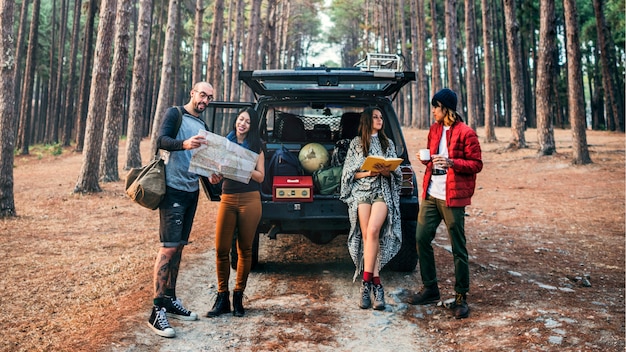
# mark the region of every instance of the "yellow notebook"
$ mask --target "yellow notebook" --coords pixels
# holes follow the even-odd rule
[[[368,156],[361,167],[361,170],[370,171],[376,171],[373,165],[380,164],[384,164],[385,166],[389,166],[389,170],[394,170],[400,165],[403,160],[402,158],[386,158],[379,156]]]

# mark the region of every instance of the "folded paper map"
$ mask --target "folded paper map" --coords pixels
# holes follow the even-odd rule
[[[207,144],[193,150],[189,171],[204,176],[209,177],[213,174],[221,174],[223,177],[244,183],[248,183],[251,177],[251,173],[255,168],[259,154],[253,152],[237,144],[230,141],[226,138],[208,131],[200,130],[199,134],[206,138]]]
[[[403,160],[402,158],[386,158],[379,156],[368,156],[361,167],[361,170],[368,171],[376,171],[375,165],[382,164],[389,167],[389,169],[393,171],[400,165]]]

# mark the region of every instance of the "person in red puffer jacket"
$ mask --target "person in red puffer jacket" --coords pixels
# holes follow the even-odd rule
[[[437,302],[440,298],[433,249],[431,243],[435,237],[437,228],[443,219],[450,236],[455,268],[455,301],[451,306],[457,319],[469,317],[469,308],[467,304],[466,295],[469,290],[469,268],[464,227],[465,206],[470,205],[475,188],[476,176],[482,169],[481,149],[478,138],[474,130],[464,123],[462,117],[456,112],[457,96],[451,89],[443,88],[432,97],[432,111],[435,122],[430,128],[427,143],[431,156],[420,161],[426,166],[423,185],[422,202],[419,210],[416,236],[421,276],[424,287],[417,293],[411,295],[407,301],[412,304],[422,305]]]

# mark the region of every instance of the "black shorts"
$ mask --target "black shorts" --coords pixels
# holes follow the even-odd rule
[[[167,187],[165,196],[159,205],[160,223],[160,239],[163,247],[176,247],[188,244],[189,237],[191,230],[197,206],[199,191],[193,192],[182,191]]]

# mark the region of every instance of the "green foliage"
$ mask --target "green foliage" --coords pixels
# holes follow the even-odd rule
[[[63,146],[59,143],[52,144],[40,144],[34,145],[29,148],[29,153],[36,156],[41,159],[46,156],[60,156],[63,152]],[[16,152],[20,152],[17,149]]]
[[[311,47],[314,42],[319,42],[321,31],[320,26],[321,24],[318,15],[321,0],[308,1],[304,0],[297,0],[291,2],[290,11],[287,43],[289,43],[287,50],[292,53],[306,53],[310,55],[315,55]],[[303,65],[305,62],[297,62],[296,65]]]
[[[364,8],[364,0],[333,0],[331,5],[328,9],[331,22],[333,24],[329,31],[329,35],[328,39],[331,43],[342,44],[354,33],[355,29],[361,29],[362,26],[354,27],[355,23],[360,24],[364,18],[363,13],[357,10]]]
[[[622,54],[625,47],[626,29],[626,24],[625,13],[626,5],[625,0],[608,0],[605,5],[605,13],[607,24],[610,28],[613,39],[615,46],[622,49]]]
[[[580,38],[582,42],[591,42],[595,43],[597,40],[597,28],[595,18],[594,10],[591,1],[578,2],[578,12],[581,23],[580,24]]]

